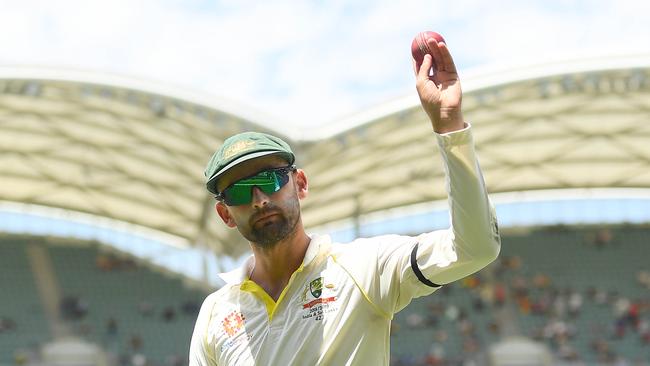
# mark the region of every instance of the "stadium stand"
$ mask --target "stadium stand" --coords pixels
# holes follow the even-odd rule
[[[546,344],[559,362],[597,364],[638,363],[650,361],[650,291],[648,278],[650,246],[650,228],[631,227],[552,227],[517,233],[504,234],[501,258],[479,274],[443,287],[431,296],[417,299],[394,317],[392,339],[392,365],[460,365],[471,360],[483,365],[489,347],[510,336],[521,335]],[[13,328],[4,327],[0,333],[0,364],[13,365],[16,361],[16,350],[32,350],[53,338],[50,330],[42,325],[48,323],[38,291],[26,247],[36,245],[46,249],[61,290],[61,315],[74,334],[102,346],[121,365],[133,365],[136,356],[150,365],[180,366],[186,364],[188,342],[198,308],[206,293],[186,286],[182,280],[114,253],[95,243],[55,241],[44,239],[4,238],[0,244],[0,264],[4,270],[0,282],[3,292],[17,295],[1,297],[0,316],[5,324],[16,323]]]
[[[122,365],[132,365],[134,356],[146,360],[146,365],[181,365],[186,363],[190,336],[198,309],[206,294],[202,291],[186,287],[180,279],[162,274],[133,261],[102,250],[97,244],[77,243],[72,245],[59,242],[55,244],[37,243],[47,248],[61,291],[60,311],[63,319],[74,335],[100,345]],[[3,277],[2,286],[11,290],[13,285],[23,290],[10,292],[18,295],[5,304],[4,296],[1,311],[15,319],[17,326],[15,334],[0,335],[2,342],[0,363],[14,363],[14,350],[26,345],[39,344],[52,339],[42,325],[48,323],[43,315],[34,316],[30,308],[40,307],[38,296],[24,252],[25,242],[2,243],[1,265],[9,266],[11,277]],[[29,309],[23,304],[31,304]]]
[[[484,361],[486,349],[507,336],[522,335],[546,344],[559,362],[584,362],[588,364],[644,364],[650,360],[650,292],[646,283],[641,283],[644,274],[650,270],[650,231],[642,227],[583,228],[551,227],[515,235],[504,235],[501,258],[478,275],[443,287],[432,296],[416,299],[394,319],[395,326],[392,345],[393,365],[437,365],[460,364],[468,360]]]
[[[13,363],[14,351],[18,349],[27,349],[50,338],[49,329],[42,326],[47,323],[38,294],[26,252],[26,243],[12,240],[4,240],[0,241],[0,266],[2,275],[0,277],[0,288],[2,292],[0,296],[0,363]]]

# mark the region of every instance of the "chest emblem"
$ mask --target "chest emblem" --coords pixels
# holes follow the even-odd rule
[[[309,287],[311,293],[314,298],[318,298],[321,296],[323,287],[323,279],[324,278],[320,277],[316,279],[315,279],[310,282]]]
[[[339,307],[336,303],[338,296],[336,291],[337,287],[335,284],[326,282],[325,278],[321,276],[305,284],[304,287],[301,298],[301,305],[303,313],[302,318],[305,319],[313,319],[319,321],[324,320],[324,315],[333,312],[338,311]]]

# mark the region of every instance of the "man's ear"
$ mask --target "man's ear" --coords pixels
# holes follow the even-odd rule
[[[215,206],[216,211],[225,224],[229,227],[232,228],[236,227],[236,224],[231,215],[229,211],[227,206],[223,203],[221,202],[217,202]]]
[[[297,191],[298,198],[302,200],[303,199],[307,197],[308,191],[308,181],[305,172],[301,169],[297,169],[295,176]]]

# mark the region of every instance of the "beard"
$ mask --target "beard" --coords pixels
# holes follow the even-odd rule
[[[300,210],[297,198],[285,211],[276,205],[268,206],[254,214],[249,221],[248,230],[240,230],[241,234],[252,243],[262,248],[271,248],[294,232],[300,217]],[[262,222],[257,222],[258,218],[266,216],[271,214],[275,215],[269,218],[265,218]]]

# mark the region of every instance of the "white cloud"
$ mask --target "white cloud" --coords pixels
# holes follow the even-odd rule
[[[391,1],[296,1],[286,0],[270,2],[234,1],[96,1],[3,1],[0,22],[1,64],[32,64],[71,67],[120,73],[181,85],[239,101],[301,125],[322,123],[398,96],[414,92],[409,48],[412,37],[420,30],[437,30],[445,36],[461,70],[485,64],[511,64],[536,63],[579,56],[650,52],[650,28],[644,18],[650,11],[648,3],[635,1],[520,1],[486,2],[477,0],[457,2],[419,0]]]

